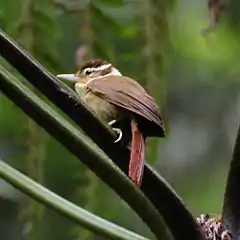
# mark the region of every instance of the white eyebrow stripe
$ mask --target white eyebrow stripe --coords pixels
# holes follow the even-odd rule
[[[113,71],[105,75],[92,78],[87,82],[87,84],[94,80],[101,78],[104,78],[108,76],[121,76],[123,75],[119,72],[121,71],[119,71],[115,68],[114,67]]]
[[[95,71],[99,71],[107,69],[112,65],[111,64],[107,64],[94,68],[87,68],[85,69],[86,72],[86,69],[88,70]]]

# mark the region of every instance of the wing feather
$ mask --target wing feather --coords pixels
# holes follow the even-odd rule
[[[112,103],[118,106],[126,109],[145,118],[154,123],[162,127],[163,128],[162,120],[160,116],[159,109],[155,101],[145,90],[140,84],[130,78],[123,76],[108,76],[100,78],[90,81],[87,85],[88,89],[93,92],[100,97],[102,97]]]

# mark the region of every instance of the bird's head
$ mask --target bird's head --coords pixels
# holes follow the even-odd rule
[[[112,64],[107,62],[107,61],[99,59],[96,59],[88,61],[74,74],[61,74],[57,75],[57,78],[77,83],[79,82],[85,84],[83,83],[87,83],[90,80],[105,76],[114,75],[121,76],[121,74]]]

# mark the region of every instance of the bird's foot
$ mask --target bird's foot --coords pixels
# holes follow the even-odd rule
[[[118,128],[112,128],[112,130],[116,132],[118,136],[118,138],[113,142],[115,143],[119,142],[122,138],[122,134],[123,136],[122,131],[122,130]]]
[[[122,131],[120,128],[112,128],[113,131],[117,133],[118,137],[114,142],[115,143],[119,142],[122,138],[122,134],[123,136]],[[114,124],[118,121],[115,120],[113,120],[109,122],[108,125],[112,126]]]
[[[114,120],[111,120],[113,121],[108,122],[108,125],[112,126],[114,124],[118,121]]]

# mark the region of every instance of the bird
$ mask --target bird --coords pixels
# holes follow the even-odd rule
[[[124,76],[114,65],[103,59],[92,59],[86,61],[74,74],[59,74],[55,76],[61,80],[70,81],[74,83],[75,91],[91,110],[104,122],[110,125],[117,134],[118,138],[114,142],[124,142],[130,147],[130,157],[128,171],[129,178],[134,182],[136,186],[140,188],[142,181],[144,170],[144,162],[146,149],[146,137],[165,137],[165,130],[162,117],[161,118],[160,110],[154,98],[135,80],[127,76]]]

